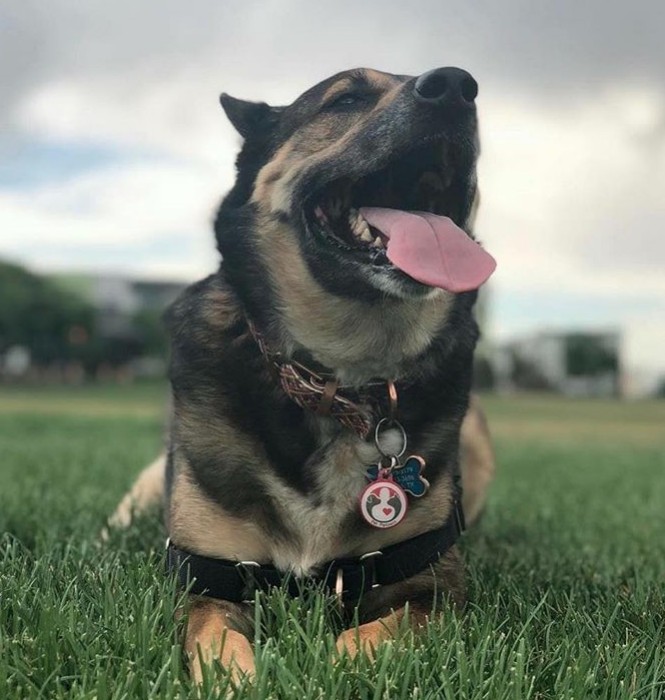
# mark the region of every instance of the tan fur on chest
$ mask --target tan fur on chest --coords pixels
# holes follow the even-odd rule
[[[339,539],[342,523],[356,506],[360,494],[366,483],[365,466],[378,460],[378,452],[352,435],[343,434],[328,445],[319,463],[311,465],[317,484],[311,495],[302,494],[281,480],[266,463],[260,470],[261,478],[283,524],[291,535],[287,538],[277,537],[272,530],[260,528],[250,520],[236,518],[226,513],[222,507],[210,500],[196,483],[190,468],[182,456],[176,456],[176,474],[171,501],[170,526],[171,536],[180,546],[209,556],[272,563],[284,570],[290,570],[300,574],[309,572],[316,564],[344,554],[348,543]]]
[[[316,503],[276,479],[270,481],[270,489],[298,537],[291,542],[281,543],[272,550],[273,560],[279,568],[292,570],[298,574],[311,574],[318,564],[340,557],[358,556],[407,539],[431,528],[431,523],[446,518],[450,505],[451,481],[445,477],[422,499],[411,499],[409,515],[397,526],[386,530],[362,527],[353,532],[343,529],[344,522],[359,509],[359,496],[368,483],[365,473],[368,466],[377,463],[380,456],[375,446],[348,433],[335,441],[316,471],[320,500]],[[389,452],[399,450],[401,439],[397,431],[389,431],[382,436],[382,446]]]
[[[194,480],[189,467],[181,456],[176,463],[177,472],[171,500],[170,531],[172,538],[180,546],[208,556],[275,564],[280,569],[302,575],[310,573],[321,563],[338,557],[358,555],[410,537],[426,529],[435,518],[445,517],[450,491],[447,481],[436,487],[400,525],[389,530],[362,530],[342,537],[344,522],[358,509],[358,499],[367,482],[365,471],[368,466],[378,461],[379,455],[374,445],[362,441],[352,434],[343,433],[327,445],[322,459],[311,468],[317,483],[311,495],[305,495],[285,483],[269,468],[262,470],[262,478],[268,494],[291,535],[287,538],[275,536],[273,532],[259,527],[250,520],[233,517],[206,496]],[[386,449],[397,451],[400,438],[396,432],[390,430],[382,439]]]

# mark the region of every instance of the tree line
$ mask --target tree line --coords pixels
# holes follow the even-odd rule
[[[100,333],[99,312],[90,301],[45,276],[36,274],[16,264],[0,261],[0,358],[11,348],[19,347],[28,351],[32,366],[43,367],[75,363],[82,368],[86,375],[94,375],[101,366],[119,367],[142,355],[165,355],[165,339],[159,311],[141,310],[130,321],[130,333],[114,337]]]

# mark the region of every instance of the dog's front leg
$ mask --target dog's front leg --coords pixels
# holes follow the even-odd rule
[[[422,631],[435,613],[437,597],[436,590],[445,591],[450,611],[461,610],[465,603],[464,572],[459,552],[454,546],[429,570],[400,583],[374,589],[367,594],[359,609],[361,619],[370,621],[344,631],[337,639],[337,651],[354,657],[359,653],[365,653],[372,658],[378,645],[395,637],[402,627],[406,627],[415,632]]]
[[[217,659],[231,674],[232,678],[237,681],[244,676],[253,676],[255,667],[253,649],[247,637],[237,629],[242,625],[242,620],[247,618],[247,606],[223,601],[191,596],[189,605],[186,634],[185,647],[189,660],[191,674],[196,683],[200,684],[203,679],[203,666],[209,666]]]
[[[364,624],[348,629],[341,633],[336,642],[337,651],[340,655],[347,653],[352,659],[359,653],[363,653],[372,658],[376,649],[380,644],[395,637],[405,616],[406,609],[403,607],[392,612],[388,615]],[[427,614],[411,608],[408,613],[408,621],[411,628],[423,627],[427,621]]]

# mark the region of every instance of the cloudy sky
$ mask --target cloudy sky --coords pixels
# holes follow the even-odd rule
[[[230,183],[237,139],[217,104],[222,89],[240,97],[286,104],[314,83],[341,69],[362,65],[393,72],[417,74],[440,65],[460,65],[479,80],[483,146],[480,176],[483,201],[477,232],[500,265],[492,286],[492,332],[497,339],[553,328],[622,328],[628,369],[654,375],[665,371],[665,7],[661,0],[563,0],[541,3],[525,0],[481,0],[465,3],[437,0],[313,1],[309,0],[114,0],[0,0],[0,255],[42,270],[94,270],[193,280],[216,267],[209,222],[216,203]]]

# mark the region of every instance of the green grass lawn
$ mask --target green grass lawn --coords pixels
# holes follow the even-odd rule
[[[559,400],[533,397],[485,400],[497,441],[499,473],[485,518],[464,542],[472,604],[462,617],[447,613],[416,640],[408,635],[381,650],[373,666],[365,659],[330,664],[336,623],[333,606],[325,599],[289,600],[276,593],[256,612],[257,676],[253,687],[239,688],[237,698],[314,698],[587,699],[663,699],[665,693],[665,404]],[[97,532],[138,469],[154,455],[160,443],[163,390],[149,387],[21,390],[0,389],[0,698],[194,698],[183,662],[180,639],[173,617],[178,594],[162,573],[162,532],[156,516],[98,547]],[[215,691],[207,687],[201,695],[216,698]]]

